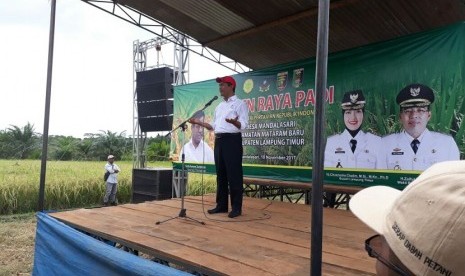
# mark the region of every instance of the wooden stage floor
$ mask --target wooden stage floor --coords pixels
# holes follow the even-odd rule
[[[186,218],[177,217],[181,208],[181,199],[175,199],[123,205],[111,207],[74,210],[49,214],[73,227],[116,242],[138,251],[182,267],[190,271],[211,275],[310,275],[310,206],[244,197],[243,215],[234,219],[229,219],[226,214],[209,215],[206,210],[214,206],[214,196],[200,197],[186,197],[184,203],[188,217],[205,222],[205,226]],[[348,211],[324,208],[323,242],[323,275],[375,275],[375,260],[368,257],[364,249],[364,240],[374,233]],[[176,218],[157,225],[155,223],[172,217]]]

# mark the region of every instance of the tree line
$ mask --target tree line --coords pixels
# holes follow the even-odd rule
[[[106,160],[107,155],[112,154],[121,160],[133,160],[133,141],[132,137],[126,137],[125,131],[119,133],[106,130],[102,130],[98,133],[86,133],[83,138],[77,138],[70,136],[65,136],[57,135],[49,136],[48,143],[48,160]],[[4,130],[0,130],[0,159],[40,159],[42,154],[43,135],[35,131],[33,124],[28,123],[22,127],[12,125]],[[147,161],[161,161],[169,159],[170,139],[160,135],[153,138],[148,138],[147,144],[146,157]]]

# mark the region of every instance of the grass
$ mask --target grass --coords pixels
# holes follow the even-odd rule
[[[101,205],[105,187],[103,176],[105,162],[83,161],[48,161],[45,182],[45,195],[44,210],[59,210],[76,208],[97,206]],[[18,214],[36,211],[38,207],[40,176],[40,160],[0,160],[0,215]],[[121,169],[118,179],[118,202],[127,203],[131,202],[132,186],[132,161],[115,161]],[[189,195],[200,195],[202,191],[211,192],[215,190],[215,177],[210,175],[189,174]],[[171,167],[171,162],[158,162],[147,165],[147,167]]]
[[[33,264],[33,257],[36,222],[36,218],[34,213],[27,213],[27,214],[3,216],[0,216],[0,276],[13,275],[31,275]]]
[[[103,177],[105,162],[57,161],[48,161],[45,182],[45,196],[44,209],[49,210],[57,210],[90,206],[97,205],[101,203],[105,187]],[[18,161],[6,160],[0,160],[0,215],[32,212],[37,210],[39,196],[40,172],[40,161],[36,160],[22,160]],[[122,170],[119,176],[119,184],[118,199],[122,202],[129,202],[131,190],[131,174],[132,162],[117,162]]]
[[[33,257],[36,222],[35,211],[37,210],[40,178],[40,160],[0,160],[0,276],[7,275],[31,275],[33,264]],[[48,161],[45,185],[45,210],[59,210],[92,207],[101,205],[104,188],[103,174],[105,162],[81,161]],[[119,176],[118,199],[119,203],[129,203],[131,199],[132,175],[132,161],[115,161],[122,170]],[[188,195],[197,195],[214,192],[216,188],[215,176],[190,173],[188,177]],[[171,167],[171,162],[148,163],[146,167]]]

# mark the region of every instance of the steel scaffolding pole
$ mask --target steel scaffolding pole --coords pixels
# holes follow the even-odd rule
[[[181,34],[173,28],[157,20],[130,7],[120,4],[113,0],[80,0],[103,11],[113,15],[127,22],[154,34],[155,36],[184,48],[189,52],[193,52],[211,61],[238,73],[248,72],[251,69],[227,57],[209,48],[204,46],[195,39],[185,34]],[[186,47],[185,39],[189,41],[188,47]]]
[[[189,46],[187,37],[179,33],[174,35],[176,40],[182,41],[182,43],[174,45],[174,65],[160,64],[159,59],[159,54],[162,45],[171,43],[171,39],[159,37],[141,42],[137,40],[133,42],[133,118],[133,168],[144,168],[146,164],[146,159],[147,133],[141,131],[139,123],[137,101],[137,72],[140,72],[155,68],[166,67],[172,68],[174,72],[172,82],[173,85],[178,85],[187,84],[189,78],[188,74],[189,56],[188,46]],[[151,66],[148,61],[148,51],[154,48],[157,52],[157,61],[156,65]]]

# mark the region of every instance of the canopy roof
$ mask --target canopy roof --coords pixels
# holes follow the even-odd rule
[[[128,6],[146,15],[164,23],[193,38],[203,45],[255,70],[297,60],[314,57],[316,52],[318,16],[318,1],[314,0],[233,0],[201,0],[197,1],[185,0],[117,0],[118,4]],[[465,0],[332,0],[330,8],[329,44],[329,53],[357,47],[443,26],[465,20]]]

